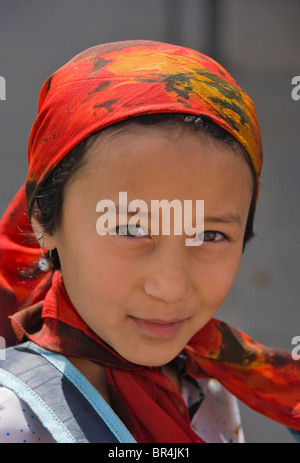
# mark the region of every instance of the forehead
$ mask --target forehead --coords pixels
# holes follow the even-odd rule
[[[117,202],[119,192],[124,191],[128,193],[128,200],[141,199],[149,202],[153,199],[181,200],[194,199],[205,200],[205,204],[217,210],[226,203],[229,210],[235,207],[248,209],[253,187],[251,171],[241,152],[210,136],[190,129],[177,124],[173,125],[165,124],[157,126],[146,126],[135,123],[131,123],[107,129],[93,141],[86,154],[84,167],[78,178],[78,193],[97,201],[103,198],[108,198]]]
[[[90,173],[99,170],[108,172],[119,171],[119,175],[133,173],[141,170],[149,172],[153,170],[163,173],[166,169],[169,173],[181,164],[192,177],[194,164],[203,165],[209,163],[212,167],[229,162],[232,168],[236,167],[240,168],[245,162],[242,152],[237,146],[228,145],[202,130],[196,130],[178,122],[168,122],[153,125],[145,125],[133,122],[112,126],[91,137],[85,159],[85,166]]]

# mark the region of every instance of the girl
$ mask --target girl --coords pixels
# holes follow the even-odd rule
[[[37,117],[29,138],[29,172],[26,183],[8,209],[1,222],[1,335],[12,345],[19,341],[20,345],[7,349],[0,374],[2,412],[0,428],[1,441],[91,442],[242,442],[243,438],[235,396],[256,410],[294,429],[299,429],[299,366],[288,353],[268,349],[231,327],[213,318],[232,286],[244,247],[253,234],[253,221],[262,162],[261,140],[254,107],[250,99],[219,64],[198,52],[177,46],[147,41],[133,41],[100,45],[80,53],[51,76],[42,86]],[[154,217],[152,200],[185,205],[187,200],[204,202],[204,229],[192,226],[199,218],[193,205],[190,227],[177,234],[176,224],[182,224],[183,218],[171,212],[169,234],[162,233],[162,216]],[[115,206],[111,212],[98,207],[102,199]],[[119,202],[120,193],[125,193],[132,210]],[[135,210],[136,199],[146,207]],[[154,233],[155,219],[160,232]],[[187,234],[191,238],[191,245],[186,245]]]

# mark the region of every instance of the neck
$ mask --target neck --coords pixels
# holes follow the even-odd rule
[[[67,357],[70,362],[80,371],[97,390],[108,404],[111,405],[111,403],[108,386],[106,380],[104,367],[89,360],[85,359],[78,358],[72,357]]]
[[[177,390],[181,393],[181,381],[180,374],[178,369],[174,363],[170,363],[161,367],[161,371],[173,382]]]
[[[112,406],[109,390],[106,379],[105,374],[105,369],[100,365],[96,363],[89,360],[80,358],[72,357],[67,357],[70,362],[80,371],[97,390],[108,404]],[[181,384],[179,372],[174,364],[168,364],[161,367],[161,371],[173,382],[177,390],[181,393]]]

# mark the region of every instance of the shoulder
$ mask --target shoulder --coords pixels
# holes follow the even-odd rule
[[[0,387],[0,443],[48,443],[55,442],[50,434],[43,426],[27,404],[17,397],[15,393],[9,389],[4,387]]]

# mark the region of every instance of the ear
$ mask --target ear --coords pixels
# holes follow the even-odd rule
[[[44,229],[43,226],[38,219],[35,214],[33,214],[31,220],[31,225],[35,235],[37,241],[39,242],[43,249],[49,250],[49,251],[53,250],[57,247],[55,237],[56,236],[48,234]]]

